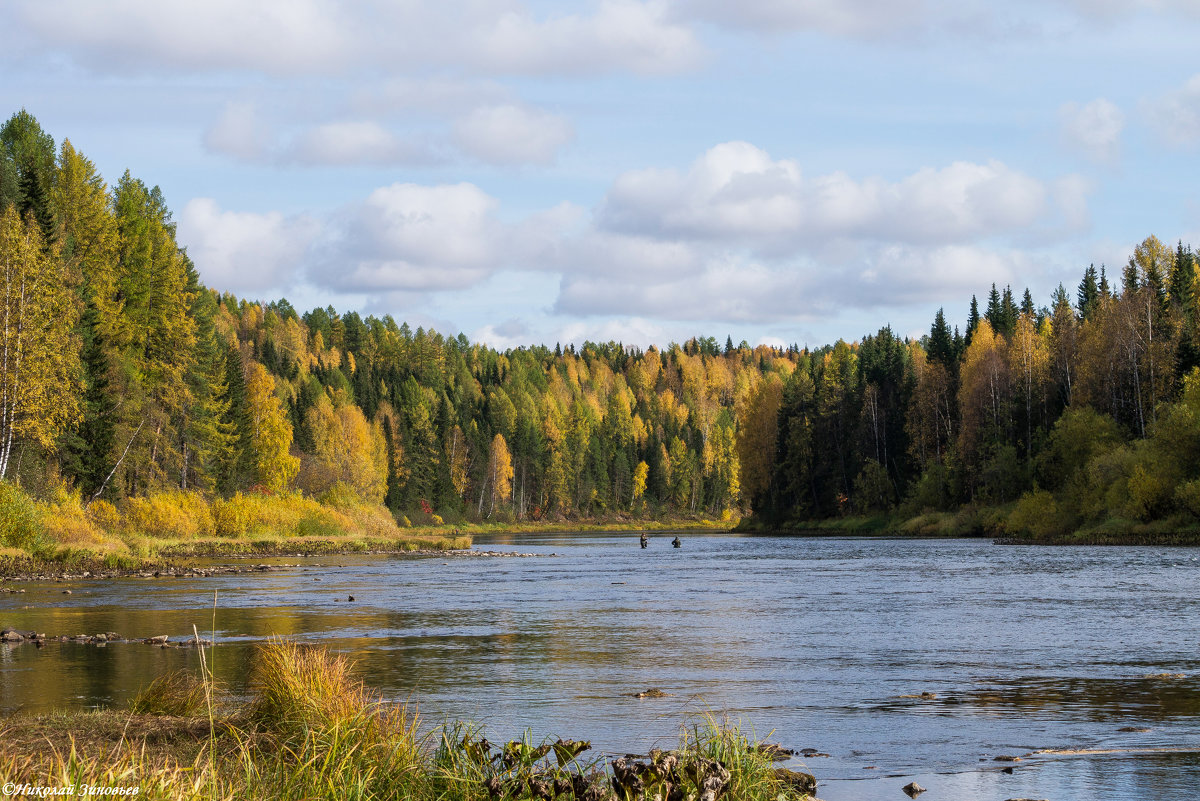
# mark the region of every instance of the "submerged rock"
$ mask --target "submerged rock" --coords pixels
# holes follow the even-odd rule
[[[777,761],[784,760],[796,754],[795,750],[786,748],[778,744],[770,743],[761,743],[755,747],[758,752],[771,758]]]
[[[902,789],[910,798],[914,798],[927,790],[914,781],[903,787]]]
[[[632,694],[632,697],[641,699],[642,698],[660,698],[667,697],[670,695],[658,688],[651,688],[644,691]]]

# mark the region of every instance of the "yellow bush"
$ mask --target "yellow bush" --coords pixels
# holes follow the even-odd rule
[[[214,502],[212,512],[217,536],[233,538],[247,538],[269,536],[339,536],[356,530],[352,519],[338,510],[296,493],[277,495],[247,495],[239,493],[229,499]]]
[[[67,548],[80,547],[95,551],[107,552],[115,550],[124,550],[124,543],[95,524],[94,520],[83,509],[76,497],[73,502],[68,497],[63,504],[49,505],[43,518],[43,528],[46,539],[53,545]]]
[[[112,503],[104,500],[97,500],[90,503],[85,512],[93,524],[105,532],[117,533],[123,528],[123,519],[120,513]]]
[[[183,540],[210,537],[215,533],[215,526],[208,502],[201,494],[176,490],[158,493],[146,497],[129,499],[125,504],[124,515],[127,529],[131,532],[159,539],[178,539]]]

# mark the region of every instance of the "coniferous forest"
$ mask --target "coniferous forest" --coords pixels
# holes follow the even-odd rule
[[[87,549],[101,532],[170,530],[173,518],[220,536],[245,532],[246,499],[384,509],[402,525],[634,519],[746,520],[759,527],[804,529],[832,520],[915,533],[1003,534],[1044,539],[1156,536],[1194,529],[1200,517],[1200,351],[1196,257],[1183,242],[1170,246],[1151,236],[1135,246],[1119,275],[1089,265],[1074,288],[1059,287],[1046,302],[993,285],[962,304],[966,325],[954,328],[941,310],[919,342],[898,337],[890,328],[816,349],[757,347],[704,337],[647,350],[611,342],[498,350],[384,318],[241,299],[204,285],[177,234],[163,193],[127,172],[110,185],[70,140],[56,141],[24,110],[0,127],[0,500],[7,504],[0,544],[27,551],[65,544]],[[31,508],[50,534],[29,532]]]

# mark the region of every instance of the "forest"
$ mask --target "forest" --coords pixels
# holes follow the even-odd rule
[[[322,308],[299,313],[287,300],[251,301],[205,286],[181,242],[163,193],[126,172],[111,187],[67,138],[58,143],[24,110],[0,127],[0,504],[34,504],[46,525],[72,517],[88,536],[63,525],[41,540],[0,513],[0,545],[31,550],[31,541],[87,544],[99,529],[173,530],[201,518],[200,533],[237,536],[247,503],[368,508],[404,527],[493,523],[707,519],[774,529],[807,529],[823,521],[849,521],[890,530],[1061,538],[1079,532],[1131,534],[1195,528],[1200,510],[1200,392],[1196,257],[1182,242],[1171,248],[1152,236],[1137,244],[1115,287],[1104,268],[1087,267],[1077,288],[1058,287],[1046,306],[993,284],[983,307],[972,297],[964,330],[951,327],[942,311],[919,341],[897,337],[887,325],[859,340],[816,348],[752,346],[706,337],[644,349],[614,342],[522,347],[503,351],[380,317]]]

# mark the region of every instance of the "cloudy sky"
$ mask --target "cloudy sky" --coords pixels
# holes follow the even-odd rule
[[[569,3],[528,0],[196,0],[0,0],[0,113],[28,109],[57,140],[67,136],[113,183],[125,170],[163,189],[189,253],[208,285],[260,300],[288,297],[300,310],[331,304],[481,339],[497,346],[591,340],[664,343],[697,334],[757,342],[815,344],[860,337],[889,322],[900,334],[919,334],[943,304],[952,323],[963,323],[970,295],[1007,282],[1045,303],[1058,281],[1073,288],[1089,261],[1119,270],[1135,243],[1148,235],[1200,244],[1200,58],[1200,1],[1188,0],[604,0]]]

